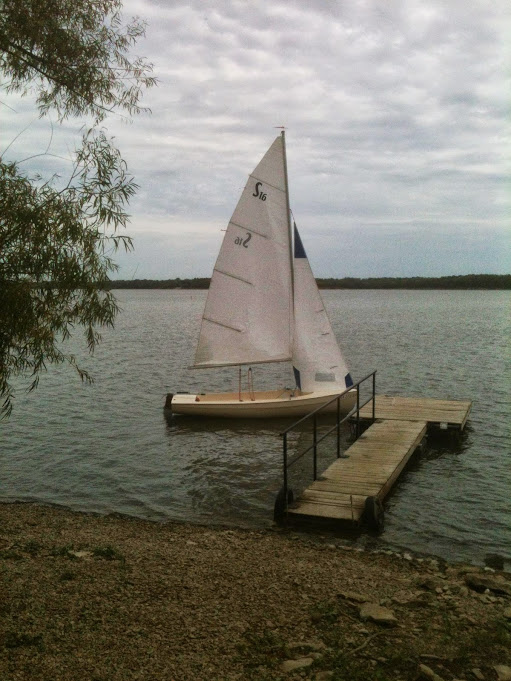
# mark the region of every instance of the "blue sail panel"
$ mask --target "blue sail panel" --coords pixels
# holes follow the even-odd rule
[[[297,388],[301,390],[301,382],[300,371],[293,366],[293,370],[295,381]]]
[[[295,222],[294,225],[294,258],[299,259],[306,259],[307,257],[299,234]]]

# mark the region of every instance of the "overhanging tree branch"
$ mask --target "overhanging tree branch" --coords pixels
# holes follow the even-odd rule
[[[35,91],[40,115],[55,111],[60,122],[70,116],[93,116],[93,127],[85,133],[75,155],[72,171],[65,187],[57,187],[55,174],[49,178],[33,177],[19,169],[22,161],[7,163],[0,157],[0,387],[1,413],[11,413],[13,392],[12,378],[25,375],[31,379],[30,390],[37,386],[40,374],[49,364],[67,362],[76,369],[83,381],[91,378],[77,364],[75,356],[65,352],[61,344],[78,326],[83,329],[87,346],[91,352],[100,340],[99,327],[112,324],[118,309],[112,294],[105,287],[116,265],[107,253],[123,245],[128,251],[132,245],[130,238],[117,232],[128,222],[127,206],[137,187],[121,155],[105,132],[97,127],[107,114],[130,115],[142,111],[139,102],[143,90],[155,84],[150,65],[140,59],[130,60],[128,51],[144,33],[144,25],[136,19],[124,26],[119,13],[121,0],[0,0],[0,73],[9,83],[5,88],[11,92]],[[40,155],[35,151],[25,161]],[[50,154],[51,139],[45,154]]]

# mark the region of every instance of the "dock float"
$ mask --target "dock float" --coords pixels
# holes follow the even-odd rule
[[[346,452],[347,458],[339,458],[292,503],[288,505],[287,512],[288,516],[310,516],[318,518],[358,522],[368,512],[372,516],[368,521],[378,529],[379,515],[383,521],[382,502],[412,455],[422,441],[427,431],[427,422],[415,420],[393,420],[376,421],[356,440]],[[372,500],[368,509],[367,498]]]
[[[426,421],[429,428],[436,428],[463,431],[471,410],[472,402],[467,400],[457,401],[426,398],[406,397],[382,395],[375,395],[375,419],[417,421]],[[372,404],[367,404],[360,411],[360,421],[372,420]]]

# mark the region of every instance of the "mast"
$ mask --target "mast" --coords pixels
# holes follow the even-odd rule
[[[291,219],[291,214],[289,192],[287,162],[285,138],[285,130],[282,130],[281,135],[282,140],[283,158],[285,182],[287,214],[288,230],[289,254],[289,261],[291,281],[291,304],[290,308],[292,316],[290,320],[290,336],[294,337],[294,273],[293,250],[293,237]]]

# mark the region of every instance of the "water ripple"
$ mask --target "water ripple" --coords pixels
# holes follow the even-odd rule
[[[36,393],[18,395],[12,419],[1,424],[2,464],[0,499],[50,502],[81,510],[124,513],[156,520],[177,519],[211,523],[230,523],[261,527],[271,522],[274,497],[281,484],[281,444],[278,434],[288,422],[251,423],[163,418],[164,394],[178,390],[237,390],[237,372],[230,369],[191,372],[186,368],[191,362],[205,297],[203,291],[122,291],[118,293],[123,311],[114,330],[104,330],[104,341],[93,357],[84,356],[78,341],[69,346],[97,379],[92,386],[81,384],[72,371],[62,367],[51,368]],[[508,342],[511,330],[509,291],[326,291],[323,298],[353,374],[360,377],[376,367],[378,392],[475,401],[463,441],[455,445],[430,438],[425,452],[408,467],[386,504],[386,528],[379,540],[364,535],[356,541],[437,554],[449,559],[482,562],[486,553],[497,553],[511,560],[511,469],[508,458],[511,447],[511,367]],[[292,384],[288,366],[254,367],[257,389]],[[306,485],[311,473],[309,462],[301,462],[293,472],[295,485]],[[298,432],[290,440],[290,451],[306,442],[308,434]],[[335,454],[330,444],[321,457],[325,467]],[[345,447],[350,436],[347,430],[342,437]]]

